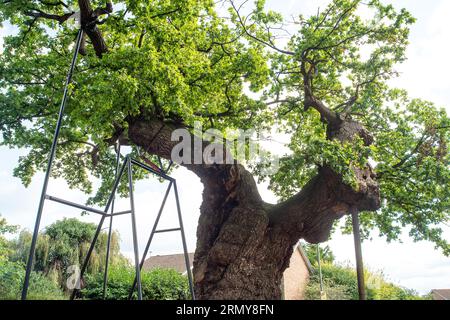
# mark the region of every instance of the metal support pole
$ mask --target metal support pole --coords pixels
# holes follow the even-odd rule
[[[62,122],[65,107],[68,95],[68,87],[71,82],[74,68],[75,66],[79,50],[83,33],[81,28],[78,33],[71,63],[67,76],[57,121],[50,152],[45,176],[41,193],[41,195],[33,233],[30,250],[27,262],[24,283],[23,285],[21,299],[26,300],[30,277],[32,269],[38,234],[47,190],[49,178],[50,176],[53,162],[56,152],[57,142]]]
[[[151,232],[147,243],[143,253],[139,268],[142,270],[143,265],[145,261],[145,259],[147,255],[157,227],[163,210],[165,206],[166,201],[170,192],[172,185],[172,181],[171,181],[168,186],[162,202],[156,218]],[[132,287],[130,291],[128,299],[131,300],[132,296],[133,293],[136,286],[136,284],[137,280],[135,276]]]
[[[108,234],[107,245],[105,263],[104,277],[103,286],[103,300],[106,300],[107,288],[108,274],[109,264],[110,248],[112,236],[113,228],[112,230],[113,220],[113,216],[110,217],[109,232]],[[118,174],[120,163],[120,142],[117,147],[116,165],[115,172],[115,178],[116,180]],[[116,195],[114,195],[111,206],[111,213],[114,213],[115,196]]]
[[[80,276],[78,281],[80,281],[83,276],[85,271],[86,271],[89,260],[95,246],[95,244],[101,231],[106,216],[103,216],[100,221],[93,238],[84,261],[82,268],[80,272]],[[129,162],[128,157],[124,162],[115,180],[115,182],[108,200],[104,211],[107,213],[113,200],[115,196],[115,193],[120,182],[120,178],[121,178],[124,172],[126,166]],[[78,290],[76,287],[72,292],[71,296],[71,300],[74,299]]]
[[[323,281],[321,265],[321,261],[320,248],[319,244],[316,245],[317,254],[317,258],[319,273],[320,292],[320,294],[321,300],[324,295],[323,294]]]
[[[361,243],[360,231],[358,211],[352,207],[351,211],[354,240],[356,264],[358,284],[359,300],[366,300],[366,296],[364,280],[364,273],[362,256]]]
[[[171,159],[168,166],[165,170],[166,174],[170,169],[173,164],[173,162]]]
[[[132,222],[133,240],[134,254],[135,262],[135,269],[137,285],[138,296],[138,300],[142,300],[142,290],[139,259],[138,245],[136,225],[135,212],[133,192],[132,166],[131,158],[127,155],[128,163],[128,171],[129,193],[131,209],[131,218]]]
[[[66,200],[55,197],[53,196],[47,195],[44,197],[48,200],[52,201],[69,206],[80,209],[86,211],[91,212],[104,216],[109,216],[109,214],[105,214],[105,212],[104,211],[93,208],[76,203]]]
[[[195,300],[195,296],[193,283],[193,279],[191,271],[189,259],[187,246],[185,236],[184,229],[181,212],[179,199],[176,181],[175,179],[173,183],[174,185],[174,190],[176,201],[177,210],[181,235],[183,246],[184,255],[189,284],[192,300]]]

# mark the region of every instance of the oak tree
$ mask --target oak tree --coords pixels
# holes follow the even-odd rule
[[[408,228],[414,240],[431,240],[448,255],[450,248],[442,236],[441,224],[449,221],[450,177],[448,144],[450,121],[444,110],[427,101],[411,99],[405,91],[391,86],[389,80],[398,75],[394,68],[406,58],[409,28],[415,19],[405,10],[396,10],[380,1],[334,0],[324,9],[307,18],[298,12],[291,23],[277,13],[265,9],[263,0],[250,4],[235,1],[189,0],[0,0],[0,20],[17,28],[16,34],[4,38],[4,47],[0,59],[0,127],[3,145],[29,149],[28,155],[21,157],[14,174],[27,186],[36,171],[44,170],[55,124],[59,101],[77,30],[70,17],[80,9],[80,22],[85,34],[70,92],[53,175],[64,178],[71,187],[92,192],[91,177],[104,181],[91,202],[102,203],[111,186],[114,173],[114,145],[117,140],[148,155],[170,159],[172,147],[179,142],[170,140],[173,129],[192,129],[196,120],[205,128],[277,129],[289,136],[288,152],[280,158],[280,170],[268,176],[262,165],[246,166],[242,164],[181,164],[198,176],[204,187],[194,263],[195,290],[198,298],[268,299],[281,297],[280,280],[289,262],[293,246],[301,237],[312,244],[327,240],[336,220],[352,212],[359,212],[364,233],[376,228],[389,240],[396,240],[403,228]],[[254,178],[270,180],[270,188],[281,198],[277,205],[263,202]],[[288,41],[279,40],[288,21],[290,32]]]

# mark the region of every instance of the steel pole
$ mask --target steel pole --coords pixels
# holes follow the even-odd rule
[[[107,246],[105,262],[104,278],[103,287],[103,300],[105,300],[107,291],[108,272],[109,266],[110,247],[111,243],[112,235],[113,215],[110,218],[109,230],[107,242]],[[117,179],[117,177],[120,165],[120,142],[117,147],[116,165],[115,172],[115,179]],[[114,195],[111,205],[111,213],[114,213],[115,196]]]
[[[173,182],[169,182],[167,189],[162,202],[156,218],[151,232],[148,241],[144,250],[140,264],[140,269],[141,271],[143,266],[151,244],[157,227],[163,210]],[[131,300],[132,296],[133,293],[136,286],[136,284],[137,280],[135,276],[132,287],[130,291],[128,299]]]
[[[189,259],[187,246],[185,236],[183,223],[182,218],[180,205],[177,187],[176,180],[173,181],[174,186],[174,190],[176,201],[177,210],[181,235],[182,239],[186,268],[192,300],[195,300],[195,295],[193,283],[193,279],[191,271]]]
[[[128,156],[128,171],[129,193],[131,209],[131,218],[132,222],[133,240],[134,254],[135,262],[135,273],[137,284],[138,300],[142,300],[142,290],[141,279],[139,259],[137,233],[134,202],[133,189],[132,168],[132,164],[131,157]]]
[[[358,286],[359,300],[366,300],[366,296],[364,280],[364,272],[362,255],[361,242],[360,229],[358,212],[356,209],[352,209],[351,215],[352,217],[352,221],[354,240],[356,263],[357,274]]]
[[[24,282],[22,292],[21,299],[26,300],[30,277],[32,269],[38,234],[43,210],[49,179],[51,172],[53,161],[55,157],[57,144],[63,117],[68,95],[68,87],[71,82],[74,68],[75,66],[79,50],[83,33],[83,31],[80,27],[77,37],[74,51],[70,67],[67,76],[64,89],[63,96],[60,107],[56,126],[49,156],[39,204],[29,254],[27,262]]]

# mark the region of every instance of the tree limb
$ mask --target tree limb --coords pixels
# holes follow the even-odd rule
[[[71,17],[75,12],[73,12],[67,13],[63,15],[49,14],[42,11],[38,9],[32,9],[35,11],[26,12],[25,14],[32,17],[37,18],[42,18],[54,20],[58,21],[61,25],[63,23]]]

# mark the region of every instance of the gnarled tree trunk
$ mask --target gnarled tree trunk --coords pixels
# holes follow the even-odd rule
[[[328,238],[333,221],[354,210],[376,210],[379,206],[379,194],[378,185],[369,165],[365,170],[354,169],[358,182],[358,190],[353,189],[342,181],[341,177],[326,166],[319,169],[318,174],[297,194],[288,200],[276,205],[267,204],[261,199],[252,175],[241,165],[208,164],[198,165],[184,165],[199,176],[204,186],[203,196],[197,233],[197,246],[194,259],[194,280],[197,299],[281,299],[280,283],[284,271],[289,265],[289,261],[296,243],[301,238],[313,243],[323,242]],[[133,143],[141,146],[151,154],[156,154],[169,159],[172,148],[176,143],[170,140],[171,133],[175,127],[159,121],[138,119],[129,120],[128,138]],[[330,139],[349,140],[358,135],[370,143],[370,139],[365,130],[356,122],[349,120],[340,120],[329,126],[328,134]]]

